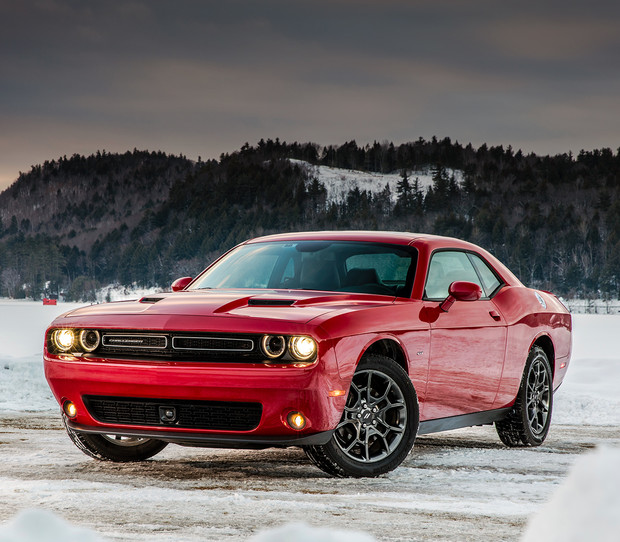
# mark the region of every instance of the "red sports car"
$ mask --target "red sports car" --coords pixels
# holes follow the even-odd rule
[[[152,457],[169,443],[208,447],[259,448],[300,445],[319,468],[335,476],[376,476],[396,468],[411,451],[416,435],[494,422],[501,441],[510,446],[540,446],[550,427],[554,391],[564,379],[571,353],[571,315],[553,294],[527,288],[493,256],[477,246],[455,239],[422,234],[383,232],[313,232],[276,235],[250,240],[232,249],[195,278],[177,279],[170,293],[152,295],[138,300],[102,304],[74,310],[56,319],[46,332],[44,356],[46,378],[61,408],[69,436],[84,453],[102,460],[131,461]]]

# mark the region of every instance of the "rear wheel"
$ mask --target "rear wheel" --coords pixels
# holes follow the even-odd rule
[[[370,355],[361,361],[353,377],[344,412],[331,440],[325,445],[305,447],[306,454],[319,468],[331,475],[343,477],[371,477],[386,473],[399,466],[411,450],[418,430],[419,414],[417,395],[408,375],[394,360],[381,355]]]
[[[553,400],[553,378],[550,363],[543,349],[539,347],[533,347],[529,354],[525,367],[520,388],[513,408],[506,419],[495,423],[496,429],[502,442],[509,446],[539,446],[545,439],[548,433],[551,420]]]
[[[68,434],[73,443],[83,452],[87,455],[96,459],[118,462],[128,462],[141,461],[149,458],[155,455],[165,448],[168,443],[159,440],[135,437],[126,437],[117,435],[97,434],[89,434],[76,432],[67,425],[66,417],[63,414],[63,421]]]

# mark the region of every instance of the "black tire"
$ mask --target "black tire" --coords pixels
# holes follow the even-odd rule
[[[546,354],[542,348],[535,346],[530,352],[526,363],[520,387],[513,407],[508,416],[503,420],[495,423],[496,429],[501,441],[508,446],[512,447],[521,446],[538,446],[543,443],[548,433],[552,416],[553,398],[553,377],[551,367]]]
[[[145,460],[157,454],[167,446],[167,442],[151,439],[127,437],[122,437],[114,435],[108,435],[90,434],[77,432],[70,428],[67,424],[66,416],[63,415],[63,421],[68,434],[73,443],[84,453],[89,456],[98,460],[120,462],[136,462]]]
[[[340,477],[373,477],[389,472],[400,465],[412,448],[417,434],[419,422],[419,409],[417,395],[408,374],[392,359],[379,355],[368,355],[360,363],[353,377],[344,412],[333,436],[328,444],[304,447],[308,457],[315,465],[328,474]]]

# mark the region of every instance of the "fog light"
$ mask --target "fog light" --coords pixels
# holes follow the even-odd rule
[[[59,329],[53,332],[53,341],[55,345],[58,349],[62,351],[66,351],[70,350],[73,346],[75,342],[75,332],[71,329]]]
[[[75,404],[73,402],[69,401],[65,401],[63,405],[63,409],[66,415],[70,418],[75,418],[77,415],[77,408]]]
[[[288,414],[287,418],[287,422],[290,427],[295,430],[301,430],[305,428],[306,424],[306,419],[302,413],[297,411],[293,411]]]

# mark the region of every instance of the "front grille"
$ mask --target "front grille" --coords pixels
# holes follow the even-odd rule
[[[88,356],[118,359],[160,360],[173,361],[258,363],[262,363],[265,358],[259,347],[261,335],[172,332],[162,331],[158,332],[114,330],[115,331],[101,331],[101,345]]]
[[[150,348],[165,349],[168,342],[166,336],[160,335],[134,334],[112,334],[108,333],[103,335],[102,340],[102,346],[118,348],[144,348],[148,349]]]
[[[241,431],[249,431],[256,428],[260,422],[263,406],[259,403],[244,403],[208,401],[126,398],[95,396],[84,396],[83,400],[90,414],[99,422],[123,425],[162,426],[195,429]],[[168,411],[174,412],[174,418],[162,421],[162,413]]]
[[[172,346],[173,350],[195,350],[218,351],[236,351],[247,352],[252,351],[254,344],[252,340],[246,339],[223,338],[211,337],[187,337],[185,336],[179,337],[174,336],[172,342]]]

